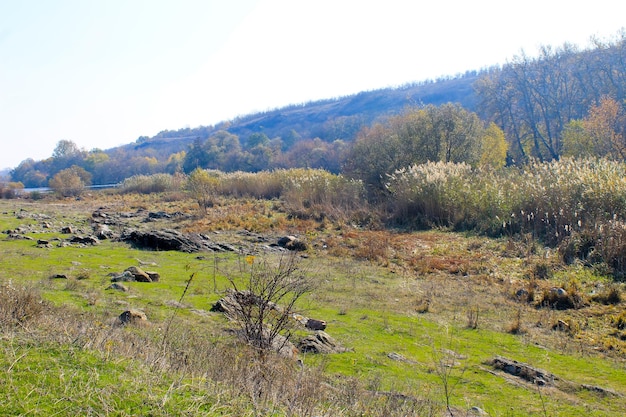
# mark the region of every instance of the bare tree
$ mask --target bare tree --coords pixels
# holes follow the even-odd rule
[[[231,313],[241,328],[242,334],[246,341],[261,352],[273,350],[280,351],[287,345],[291,334],[294,310],[296,301],[313,288],[312,281],[308,276],[307,271],[300,267],[301,258],[295,253],[281,255],[274,263],[267,259],[261,259],[251,256],[245,258],[246,262],[249,267],[242,278],[236,279],[230,276],[229,281],[233,288]]]

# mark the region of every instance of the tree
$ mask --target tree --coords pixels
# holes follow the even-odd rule
[[[185,173],[189,173],[198,168],[207,168],[209,161],[209,156],[207,152],[204,148],[200,138],[196,138],[186,153],[183,164],[183,169]]]
[[[70,158],[80,154],[81,152],[77,145],[73,141],[69,140],[60,140],[57,144],[53,152],[52,157],[58,159]]]
[[[578,157],[599,156],[619,160],[626,160],[626,112],[623,106],[611,97],[605,96],[600,99],[599,104],[591,106],[585,118],[581,120],[573,120],[568,123],[563,135],[563,155]]]
[[[481,150],[480,159],[478,165],[483,168],[501,168],[505,165],[506,161],[508,146],[504,133],[496,124],[491,122],[485,131],[481,141]]]
[[[383,190],[388,175],[400,169],[428,162],[464,162],[475,166],[479,163],[483,149],[482,142],[485,136],[485,128],[476,114],[465,109],[461,105],[448,103],[441,106],[428,105],[424,107],[409,109],[402,114],[391,118],[384,124],[379,124],[361,131],[358,136],[343,169],[351,177],[361,179],[372,190]]]
[[[77,196],[82,193],[86,185],[90,185],[91,181],[91,174],[90,174],[82,168],[77,166],[73,166],[57,173],[49,182],[49,187],[57,194],[64,197]]]

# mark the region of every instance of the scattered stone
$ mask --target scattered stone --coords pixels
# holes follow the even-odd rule
[[[108,225],[104,224],[97,224],[94,228],[94,234],[95,232],[97,238],[101,240],[111,239],[115,237],[115,233],[110,229]]]
[[[470,416],[488,416],[488,413],[483,410],[480,407],[474,406],[473,407],[472,406],[468,412],[469,417]]]
[[[410,363],[415,363],[417,362],[408,359],[402,355],[398,353],[394,352],[391,352],[387,354],[387,356],[388,358],[395,361]]]
[[[322,320],[311,319],[309,318],[306,322],[305,327],[312,330],[325,330],[327,326],[327,325],[326,321]]]
[[[622,397],[623,395],[613,390],[597,386],[582,384],[581,387],[582,389],[599,394],[603,396],[607,396]]]
[[[118,275],[114,275],[111,279],[111,282],[132,282],[136,281],[135,277],[132,273],[128,271],[124,271],[124,272]]]
[[[6,233],[8,234],[7,238],[9,239],[18,240],[34,240],[32,237],[21,234],[20,233],[10,232],[11,233]]]
[[[75,230],[71,227],[73,226],[66,226],[61,229],[61,233],[66,234],[74,234],[75,232]]]
[[[316,331],[315,334],[304,337],[298,345],[299,351],[303,353],[325,353],[325,354],[346,352],[347,349],[339,345],[330,335],[323,331]]]
[[[152,280],[150,276],[144,271],[140,268],[135,266],[131,266],[126,269],[125,272],[128,272],[132,274],[134,278],[134,281],[141,282],[152,282]]]
[[[96,245],[99,243],[98,239],[94,236],[74,236],[68,241],[71,243],[77,244],[92,245]]]
[[[168,219],[172,217],[171,215],[163,211],[158,211],[160,212],[149,212],[148,215],[148,219]]]
[[[279,246],[289,250],[296,251],[306,251],[308,248],[307,244],[304,241],[300,240],[294,236],[286,236],[278,239],[277,244]]]
[[[124,292],[128,292],[130,290],[126,286],[118,282],[115,282],[106,288],[106,290],[116,290]]]
[[[160,275],[158,272],[150,271],[145,271],[145,272],[149,277],[152,283],[153,282],[158,282],[160,279]]]
[[[523,379],[531,383],[541,386],[548,385],[553,387],[556,377],[544,370],[513,360],[508,359],[497,355],[491,362],[491,365],[496,369],[501,370],[509,374]]]
[[[565,299],[569,296],[568,295],[567,291],[562,288],[558,287],[554,287],[550,289],[550,292],[553,297],[554,296],[559,299]]]
[[[135,309],[131,309],[123,312],[118,318],[119,324],[124,325],[130,324],[137,325],[146,325],[149,323],[147,317],[145,313],[139,310]]]

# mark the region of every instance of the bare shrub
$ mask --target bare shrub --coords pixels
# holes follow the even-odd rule
[[[0,283],[0,327],[6,327],[23,326],[29,321],[43,314],[47,306],[40,294],[34,287],[20,286],[15,286],[10,283]]]
[[[300,267],[300,259],[294,252],[278,257],[277,263],[273,263],[267,259],[259,259],[251,256],[244,258],[249,267],[242,278],[228,277],[231,285],[235,292],[233,313],[236,321],[246,342],[263,353],[271,350],[280,351],[286,346],[291,334],[293,321],[291,317],[294,312],[295,303],[305,294],[312,290],[313,284],[306,271]]]

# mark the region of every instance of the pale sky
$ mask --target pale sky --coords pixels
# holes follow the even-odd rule
[[[14,167],[27,158],[38,160],[50,157],[58,141],[65,138],[88,150],[95,148],[106,149],[135,141],[140,136],[152,136],[161,131],[212,124],[257,111],[445,76],[505,63],[523,50],[532,57],[541,45],[561,46],[566,41],[586,48],[592,35],[605,39],[614,37],[625,24],[626,3],[613,0],[578,1],[544,0],[509,1],[495,0],[175,0],[0,0],[0,168]]]

